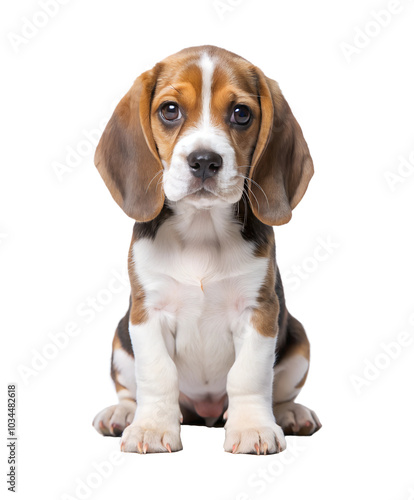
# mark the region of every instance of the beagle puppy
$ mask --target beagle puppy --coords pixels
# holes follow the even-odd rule
[[[96,166],[115,201],[135,222],[129,254],[130,306],[117,328],[113,341],[111,373],[120,403],[102,410],[95,418],[93,425],[103,435],[122,436],[121,449],[126,452],[169,452],[181,450],[180,423],[225,426],[224,451],[235,453],[273,454],[286,449],[285,434],[310,435],[322,427],[315,413],[294,401],[305,382],[309,367],[309,343],[303,327],[286,309],[282,283],[276,262],[273,226],[287,223],[306,190],[313,173],[313,163],[303,134],[276,82],[266,77],[261,70],[238,55],[213,46],[187,48],[165,59],[139,77],[117,106],[100,140],[95,157]]]

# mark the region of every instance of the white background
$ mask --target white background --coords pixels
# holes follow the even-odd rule
[[[213,0],[133,1],[72,0],[61,6],[30,39],[13,46],[10,33],[21,36],[27,19],[45,22],[38,0],[3,2],[1,9],[1,127],[0,240],[2,371],[1,397],[2,471],[6,464],[6,383],[18,384],[18,497],[24,499],[112,498],[249,499],[414,499],[413,451],[414,251],[413,224],[414,176],[407,167],[392,189],[385,175],[398,174],[401,157],[414,162],[413,1],[401,0],[398,13],[382,16],[388,26],[373,25],[374,13],[388,7],[386,0],[312,0],[282,1],[222,0],[231,7],[220,16]],[[278,81],[302,128],[313,155],[316,173],[290,224],[276,229],[278,259],[285,281],[288,309],[304,323],[312,343],[312,365],[307,383],[298,400],[316,410],[324,426],[313,438],[288,438],[288,451],[278,456],[233,456],[223,451],[223,429],[182,428],[184,451],[170,455],[115,455],[120,463],[98,475],[94,465],[110,460],[119,447],[119,439],[103,438],[90,426],[95,413],[117,400],[108,372],[113,331],[128,305],[129,285],[113,281],[113,273],[125,274],[132,223],[114,203],[93,165],[93,144],[85,142],[85,134],[99,128],[138,75],[168,55],[188,46],[208,43],[221,46],[246,57]],[[80,331],[55,353],[49,336],[62,331],[68,323],[76,323]],[[340,44],[354,44],[357,29],[375,32],[347,61]],[[335,246],[320,263],[312,258],[321,238]],[[107,300],[98,313],[85,315],[87,297]],[[392,360],[382,344],[396,342],[405,330],[407,345],[396,349]],[[28,375],[27,371],[45,349],[53,357]],[[294,266],[300,266],[306,277],[293,281]],[[57,163],[69,167],[60,179],[56,173]],[[79,157],[68,164],[68,151],[79,150]],[[369,362],[382,366],[365,373]],[[107,290],[113,284],[119,291],[109,296]],[[355,379],[366,380],[358,392]],[[7,492],[4,472],[0,491]]]

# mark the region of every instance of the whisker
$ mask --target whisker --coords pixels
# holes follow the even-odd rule
[[[255,194],[253,192],[248,183],[246,183],[247,188],[253,196],[255,199],[257,206],[259,212],[260,209],[260,205]]]
[[[268,207],[270,206],[268,198],[266,194],[262,188],[257,182],[252,179],[250,179],[251,182],[258,187],[263,194],[266,200]],[[245,179],[245,180],[248,179],[247,177],[241,174],[237,174],[238,177],[241,177]],[[253,195],[254,197],[254,194],[251,189],[247,183],[248,188]],[[257,198],[255,196],[256,200],[257,202]]]
[[[161,171],[158,171],[151,180],[148,185],[147,189],[146,190],[146,194],[148,191],[150,186],[153,181],[159,174],[163,173],[162,169]]]
[[[269,207],[269,203],[268,198],[261,186],[255,181],[252,179],[250,179],[251,182],[259,188],[262,192],[267,202],[268,207]]]
[[[258,210],[260,209],[260,205],[257,199],[257,198],[248,184],[248,182],[246,183],[245,181],[244,186],[244,190],[246,186],[247,188],[253,196],[255,198],[258,209]],[[238,176],[246,180],[247,178],[247,177],[240,174],[238,174]]]
[[[245,208],[244,213],[244,217],[242,229],[244,230],[247,220],[247,212],[248,210],[247,205],[246,194],[243,189],[242,195],[242,199],[244,203]]]
[[[160,181],[161,183],[163,179],[161,176],[156,185],[156,187],[155,189],[157,189],[160,183]]]
[[[240,192],[241,192],[241,199],[243,200],[245,208],[244,213],[244,218],[242,228],[242,230],[244,230],[247,219],[247,204],[245,196],[244,187],[243,189],[240,187],[236,185],[237,186],[233,186]],[[239,202],[238,205],[238,217],[239,215],[239,210],[240,212],[239,206]]]

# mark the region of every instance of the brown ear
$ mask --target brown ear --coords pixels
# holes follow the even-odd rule
[[[95,164],[113,197],[126,214],[137,221],[144,222],[154,219],[161,210],[164,202],[164,196],[162,187],[156,187],[162,171],[162,166],[153,137],[150,124],[151,96],[156,83],[156,72],[154,68],[137,78],[129,92],[125,95],[116,108],[102,135],[95,154]]]
[[[254,214],[264,223],[268,225],[281,225],[287,223],[291,218],[293,209],[303,197],[313,173],[313,164],[306,141],[303,136],[301,128],[293,115],[276,82],[265,77],[261,70],[256,68],[261,107],[261,125],[249,175],[249,194],[250,204]]]

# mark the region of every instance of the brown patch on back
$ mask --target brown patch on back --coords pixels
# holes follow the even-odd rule
[[[275,267],[274,260],[270,258],[267,274],[264,282],[260,290],[257,298],[258,306],[253,311],[252,320],[252,324],[256,331],[262,335],[268,337],[275,337],[278,332],[278,328],[279,302],[275,290]]]
[[[257,298],[257,305],[253,310],[252,321],[252,325],[261,335],[274,337],[278,334],[279,312],[285,313],[283,292],[280,301],[277,293],[276,278],[277,280],[274,232],[272,228],[261,223],[253,214],[249,206],[239,205],[240,211],[238,215],[240,222],[243,222],[241,233],[245,240],[255,245],[254,254],[256,258],[268,259],[268,267],[265,279],[259,291]]]
[[[131,297],[130,318],[130,322],[134,325],[142,324],[148,320],[148,314],[145,305],[145,293],[143,288],[135,272],[135,267],[133,259],[133,244],[135,243],[135,239],[133,236],[130,248],[128,258],[128,270],[130,279],[131,287]]]
[[[285,335],[283,338],[279,337],[277,348],[277,352],[278,362],[280,362],[283,358],[295,355],[301,355],[308,360],[310,359],[310,345],[303,325],[289,313],[286,314],[288,315]]]

